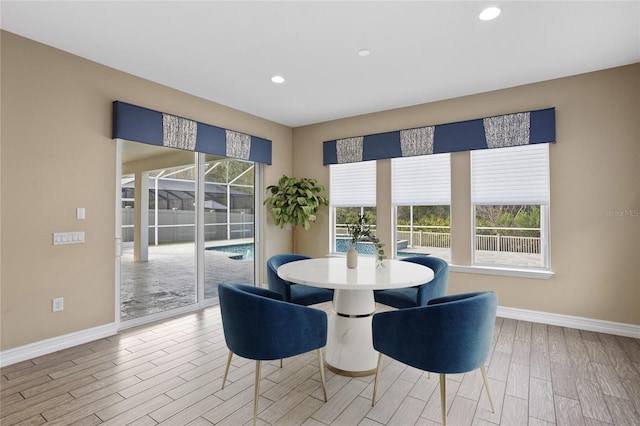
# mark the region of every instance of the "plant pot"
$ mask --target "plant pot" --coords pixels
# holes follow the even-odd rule
[[[358,254],[356,250],[354,245],[351,245],[348,250],[346,256],[347,268],[352,269],[353,269],[357,268],[358,258]]]

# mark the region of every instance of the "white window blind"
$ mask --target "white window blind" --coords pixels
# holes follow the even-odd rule
[[[398,158],[392,159],[392,201],[394,205],[432,205],[450,205],[451,191],[450,153]]]
[[[471,152],[472,189],[472,203],[480,205],[544,205],[549,204],[549,143],[504,148],[479,150]]]
[[[368,161],[362,162],[330,165],[330,204],[334,207],[375,207],[376,203],[376,161]]]

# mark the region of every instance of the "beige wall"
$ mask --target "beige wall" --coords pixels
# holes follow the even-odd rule
[[[328,168],[322,166],[322,141],[332,139],[553,106],[557,108],[557,143],[551,147],[552,198],[552,266],[557,275],[547,281],[453,273],[449,292],[491,288],[499,292],[501,305],[640,325],[637,303],[640,299],[640,219],[636,217],[609,217],[606,210],[640,210],[640,142],[637,118],[640,114],[640,65],[621,68],[505,90],[292,129],[93,63],[2,31],[1,71],[0,197],[0,351],[114,322],[115,312],[115,143],[111,138],[111,102],[116,99],[273,140],[273,165],[265,168],[265,186],[276,182],[283,173],[315,177],[328,186]],[[298,233],[298,252],[319,256],[328,252],[328,209],[322,209],[312,230]],[[291,250],[290,232],[275,227],[262,216],[264,257]],[[52,232],[84,230],[87,242],[82,245],[52,246]],[[64,296],[65,311],[52,314],[51,298]],[[464,177],[465,157],[455,159],[453,174]],[[75,219],[75,208],[85,207],[87,218],[83,222]]]
[[[273,140],[273,165],[265,168],[265,184],[275,183],[283,173],[291,174],[292,133],[291,129],[97,64],[2,31],[1,72],[1,277],[0,350],[6,350],[50,338],[111,323],[115,320],[115,191],[116,143],[111,138],[111,121],[112,101],[119,100]],[[262,217],[267,242],[265,256],[291,249],[290,234],[272,226]],[[52,246],[52,232],[85,231],[86,243],[81,245]],[[51,299],[60,296],[65,298],[64,312],[51,313]],[[86,220],[75,220],[77,206],[86,208]]]
[[[608,211],[640,211],[640,64],[603,71],[444,101],[343,119],[294,129],[294,175],[316,178],[328,187],[330,170],[322,164],[322,142],[333,139],[478,118],[556,106],[557,143],[550,146],[551,183],[551,262],[555,277],[543,280],[451,272],[449,293],[489,289],[499,292],[500,306],[569,315],[632,324],[640,324],[640,216],[612,217]],[[298,251],[315,256],[325,255],[328,251],[328,209],[323,209],[316,225],[298,236]],[[458,215],[470,210],[468,196],[468,153],[457,153],[452,156],[453,197],[458,209],[454,214]],[[471,219],[462,221],[467,227],[460,240],[454,241],[453,260],[459,263],[469,262],[470,256],[465,247],[470,247]],[[387,204],[378,206],[378,215],[388,215],[388,197],[383,197]],[[379,171],[378,184],[389,176],[386,165]],[[388,191],[388,185],[378,190]]]

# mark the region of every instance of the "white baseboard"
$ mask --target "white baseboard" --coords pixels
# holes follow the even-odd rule
[[[545,324],[596,332],[598,332],[640,339],[640,325],[635,325],[573,316],[505,307],[498,307],[497,316],[506,318],[534,322]]]
[[[116,323],[112,323],[48,339],[0,352],[0,367],[3,367],[65,349],[113,335],[117,333]]]

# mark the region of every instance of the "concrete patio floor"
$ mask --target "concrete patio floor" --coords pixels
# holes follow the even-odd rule
[[[193,304],[196,300],[196,276],[195,243],[149,246],[149,259],[145,262],[134,262],[133,247],[124,248],[121,260],[121,322]],[[205,250],[205,299],[218,299],[218,284],[222,282],[230,282],[254,284],[254,260],[237,260],[230,257],[234,254],[210,250]],[[244,240],[225,241],[227,245],[249,242]]]

